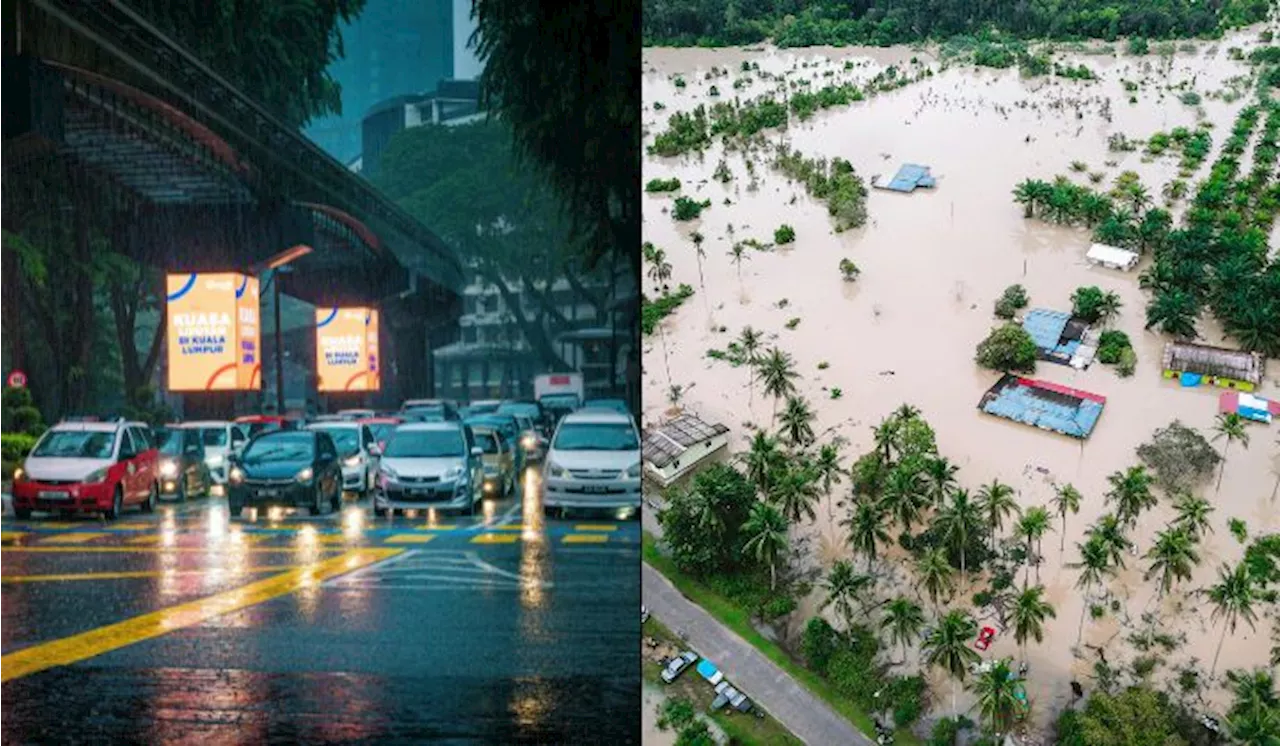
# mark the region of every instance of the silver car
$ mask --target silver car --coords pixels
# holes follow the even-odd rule
[[[483,449],[475,443],[469,427],[457,421],[410,423],[398,426],[388,441],[380,459],[377,487],[374,498],[374,514],[383,517],[390,511],[433,508],[474,513],[475,507],[483,498]]]
[[[661,678],[665,683],[669,684],[673,682],[690,666],[697,662],[698,658],[697,654],[690,651],[685,651],[667,661],[666,665],[660,674]]]
[[[639,436],[632,416],[606,410],[584,410],[566,415],[560,422],[552,439],[546,460],[544,506],[549,512],[567,508],[617,508],[638,509],[641,503],[641,453]]]

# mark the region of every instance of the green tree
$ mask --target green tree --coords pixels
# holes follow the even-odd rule
[[[990,484],[982,486],[978,493],[978,509],[985,518],[990,535],[991,548],[994,553],[998,532],[1004,528],[1004,519],[1021,514],[1021,508],[1014,499],[1015,491],[1011,486],[1003,484],[997,479],[993,479]]]
[[[829,518],[832,501],[832,490],[834,486],[840,484],[844,472],[841,466],[839,452],[835,444],[824,444],[819,450],[818,455],[813,464],[815,475],[827,499]],[[834,518],[830,521],[834,524]]]
[[[967,583],[967,558],[970,547],[970,539],[981,531],[982,521],[978,504],[971,499],[967,491],[961,488],[953,491],[947,504],[935,517],[934,524],[942,539],[953,553],[959,554],[962,586]]]
[[[1209,517],[1215,510],[1207,500],[1188,494],[1183,494],[1175,500],[1174,506],[1177,514],[1174,523],[1175,527],[1186,530],[1191,538],[1198,539],[1205,534],[1214,532]]]
[[[1231,443],[1239,441],[1243,448],[1247,449],[1249,445],[1249,436],[1245,428],[1245,420],[1239,414],[1233,412],[1229,413],[1220,413],[1215,420],[1214,430],[1215,434],[1213,440],[1225,439],[1222,456],[1222,463],[1216,488],[1220,489],[1222,478],[1225,472],[1226,458],[1226,452]]]
[[[964,611],[952,610],[938,620],[937,624],[928,634],[922,644],[924,665],[941,668],[952,677],[952,711],[956,712],[955,698],[956,694],[955,681],[965,681],[969,671],[969,666],[981,660],[979,654],[970,647],[970,642],[978,632],[976,621]]]
[[[1145,328],[1149,330],[1155,328],[1167,334],[1182,339],[1190,340],[1198,337],[1195,326],[1200,314],[1200,303],[1190,294],[1181,290],[1174,289],[1167,291],[1157,291],[1147,307]]]
[[[1050,530],[1051,520],[1047,510],[1041,506],[1036,506],[1027,511],[1017,523],[1014,530],[1016,535],[1026,543],[1027,561],[1028,567],[1027,574],[1024,578],[1024,589],[1026,586],[1032,563],[1038,568],[1039,562],[1036,558],[1039,553],[1039,544],[1044,534]]]
[[[975,358],[978,365],[985,368],[1005,372],[1034,372],[1037,358],[1037,348],[1029,333],[1018,324],[1008,324],[995,329],[978,345]]]
[[[926,491],[933,506],[939,509],[945,502],[946,496],[956,483],[956,474],[959,468],[944,457],[939,456],[926,459],[921,475]]]
[[[743,546],[745,552],[759,562],[768,566],[770,573],[770,590],[776,589],[776,568],[778,560],[786,552],[788,545],[788,524],[784,515],[774,506],[768,503],[758,503],[752,506],[750,516],[742,527],[746,540]]]
[[[1280,742],[1280,704],[1273,672],[1263,668],[1256,668],[1251,671],[1235,670],[1227,672],[1227,678],[1234,696],[1232,706],[1228,714],[1228,729],[1232,736],[1239,742],[1248,746],[1274,746]]]
[[[979,713],[979,719],[985,731],[995,737],[995,743],[1002,743],[1004,738],[1012,729],[1022,705],[1018,695],[1019,681],[1010,667],[1007,659],[999,659],[988,669],[975,676],[974,689],[977,699],[975,706]]]
[[[918,577],[918,584],[923,588],[936,608],[939,603],[939,598],[943,596],[950,598],[953,589],[954,579],[954,570],[943,549],[939,548],[934,548],[926,551],[916,563],[916,573]]]
[[[814,433],[812,425],[815,415],[808,403],[803,397],[792,395],[787,397],[786,404],[780,417],[781,428],[783,437],[794,447],[804,446],[812,442],[814,438]]]
[[[1107,323],[1117,315],[1122,305],[1118,295],[1111,291],[1104,291],[1095,286],[1077,288],[1071,298],[1073,306],[1072,315],[1090,323]]]
[[[1027,179],[1017,184],[1014,190],[1014,198],[1017,203],[1024,206],[1024,218],[1031,218],[1046,204],[1052,193],[1052,187],[1049,183],[1039,180]]]
[[[670,263],[666,261],[666,251],[660,248],[656,248],[653,252],[650,260],[650,266],[648,272],[649,278],[660,288],[665,289],[668,285],[670,279],[672,275],[672,267]]]
[[[1114,695],[1101,690],[1091,694],[1083,709],[1065,711],[1058,724],[1058,743],[1062,746],[1188,746],[1188,742],[1177,733],[1177,712],[1164,693],[1156,691],[1146,686],[1134,686]]]
[[[785,455],[781,452],[775,439],[762,430],[757,430],[753,437],[749,449],[739,457],[746,469],[746,477],[760,495],[769,494],[775,477],[785,466]]]
[[[1152,578],[1158,578],[1158,597],[1162,598],[1176,582],[1190,580],[1194,568],[1200,564],[1200,556],[1196,549],[1196,539],[1184,528],[1172,528],[1159,532],[1153,545],[1145,556],[1151,562],[1143,578],[1149,582]]]
[[[736,567],[740,561],[742,545],[741,528],[756,500],[754,488],[744,475],[727,464],[713,464],[695,474],[687,490],[668,490],[666,504],[657,514],[663,530],[663,540],[677,566],[683,571],[698,577]]]
[[[1125,568],[1124,554],[1135,546],[1125,533],[1125,526],[1116,515],[1108,513],[1103,515],[1085,532],[1089,539],[1096,537],[1107,552],[1110,563],[1120,568]]]
[[[1067,513],[1078,514],[1082,498],[1081,494],[1071,483],[1055,487],[1055,494],[1050,503],[1055,513],[1060,516],[1062,523],[1062,529],[1060,535],[1060,552],[1065,552],[1066,525]]]
[[[1084,595],[1076,645],[1079,646],[1082,636],[1085,616],[1089,608],[1089,592],[1096,585],[1100,584],[1104,578],[1115,573],[1111,560],[1110,552],[1104,541],[1096,537],[1090,537],[1085,543],[1076,545],[1080,555],[1079,561],[1066,566],[1080,572],[1075,586],[1082,590]]]
[[[925,621],[923,613],[919,605],[904,597],[899,597],[889,602],[885,607],[885,616],[883,625],[887,630],[892,643],[901,645],[905,660],[908,643],[916,639],[923,627]]]
[[[847,527],[849,542],[854,550],[866,556],[868,572],[880,546],[889,542],[890,538],[886,528],[887,514],[880,503],[867,500],[860,500],[855,503],[849,517],[841,524]]]
[[[884,486],[881,503],[884,507],[903,529],[909,531],[911,527],[919,518],[926,504],[926,499],[921,478],[919,473],[899,465],[890,471]]]
[[[1228,632],[1234,634],[1239,620],[1244,620],[1252,629],[1256,629],[1257,614],[1254,607],[1257,600],[1256,590],[1247,566],[1243,563],[1239,564],[1233,569],[1224,563],[1220,568],[1218,582],[1208,589],[1208,597],[1213,606],[1211,617],[1214,621],[1221,619],[1223,623],[1223,631],[1216,649],[1210,676],[1215,672],[1223,643]]]
[[[1134,466],[1123,472],[1115,472],[1108,476],[1108,481],[1112,488],[1105,495],[1108,504],[1115,504],[1117,518],[1123,523],[1132,526],[1142,511],[1154,507],[1157,503],[1157,498],[1151,490],[1153,479],[1143,466]]]
[[[772,419],[776,419],[776,410],[778,400],[794,395],[796,391],[796,379],[800,378],[800,374],[795,370],[794,363],[790,355],[773,346],[759,364],[759,375],[762,382],[764,393],[774,398],[774,415]]]
[[[806,462],[791,462],[783,466],[776,479],[772,482],[768,497],[769,501],[778,507],[786,518],[793,523],[798,522],[803,518],[813,520],[815,516],[814,504],[817,500],[816,475],[811,465]]]
[[[855,603],[861,606],[866,593],[873,589],[875,580],[869,575],[861,574],[856,571],[852,562],[845,560],[838,560],[832,566],[823,584],[824,596],[820,606],[821,611],[832,605],[844,624],[846,630],[852,628],[853,611]]]
[[[749,407],[753,402],[754,384],[759,371],[758,367],[760,359],[761,347],[763,340],[763,333],[749,326],[744,326],[738,337],[737,342],[742,354],[743,362],[749,367]]]
[[[740,290],[742,283],[742,262],[748,258],[745,245],[741,243],[735,243],[728,252],[728,254],[736,268],[738,277],[740,284]]]
[[[1042,584],[1032,587],[1026,588],[1014,598],[1011,614],[1016,643],[1023,648],[1022,657],[1026,660],[1026,642],[1031,639],[1038,643],[1043,641],[1045,620],[1057,617],[1053,606],[1043,599],[1045,588]]]

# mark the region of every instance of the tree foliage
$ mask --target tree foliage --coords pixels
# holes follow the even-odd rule
[[[1203,435],[1175,420],[1166,427],[1156,430],[1151,439],[1137,447],[1137,457],[1153,472],[1156,485],[1170,494],[1191,489],[1209,479],[1222,458]]]
[[[1065,710],[1057,723],[1058,743],[1062,746],[1185,746],[1188,742],[1175,731],[1176,710],[1166,695],[1144,686],[1134,686],[1114,696],[1103,691],[1093,692],[1083,710]]]
[[[999,371],[1034,372],[1037,358],[1037,348],[1029,333],[1018,324],[1008,324],[995,329],[977,346],[976,361],[982,367]]]
[[[713,464],[695,476],[688,490],[671,492],[666,507],[659,514],[664,539],[673,559],[682,571],[698,576],[741,568],[744,564],[743,546],[745,539],[742,529],[749,517],[752,505],[756,504],[754,488],[740,472],[725,464]]]

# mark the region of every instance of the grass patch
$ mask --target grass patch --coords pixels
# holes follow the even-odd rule
[[[697,709],[723,730],[730,738],[732,743],[739,743],[745,746],[802,746],[802,742],[771,716],[758,718],[751,714],[715,712],[708,712],[715,691],[691,668],[669,686],[660,680],[661,664],[646,660],[643,665],[643,678],[645,682],[660,688],[670,697],[683,697],[693,703]],[[672,644],[683,650],[683,642],[652,616],[643,626],[643,634]]]
[[[651,301],[646,298],[642,300],[642,330],[645,335],[652,334],[662,320],[673,312],[694,294],[693,288],[687,284],[681,284],[675,293],[665,292],[655,300]]]
[[[681,573],[670,559],[662,555],[652,534],[646,531],[643,535],[643,560],[667,578],[686,597],[741,637],[863,732],[874,739],[874,729],[870,718],[852,703],[841,696],[832,685],[794,660],[776,643],[767,639],[753,627],[748,613],[732,602],[708,588],[700,582]],[[899,731],[896,735],[896,743],[906,746],[920,746],[920,741],[908,731]]]

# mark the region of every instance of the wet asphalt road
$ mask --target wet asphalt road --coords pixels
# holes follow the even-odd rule
[[[490,503],[477,517],[422,515],[373,520],[367,501],[326,516],[275,515],[230,522],[222,498],[197,499],[147,515],[131,510],[113,524],[90,518],[4,519],[0,633],[2,685],[0,740],[7,744],[98,743],[235,744],[404,744],[639,743],[640,523],[603,515],[545,519],[538,499],[537,474],[529,473],[523,497]]]

